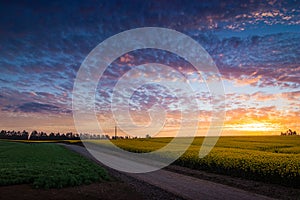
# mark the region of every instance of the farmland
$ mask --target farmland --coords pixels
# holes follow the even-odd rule
[[[192,144],[189,148],[174,164],[194,169],[201,170],[233,176],[279,184],[295,187],[299,187],[300,183],[300,136],[245,136],[243,137],[221,137],[216,145],[210,153],[205,158],[199,158],[198,155],[199,150],[203,141],[203,138],[195,138]],[[128,151],[135,152],[150,152],[161,148],[171,141],[172,138],[152,138],[150,139],[118,140],[114,140],[113,143],[122,148]]]
[[[193,142],[186,152],[172,164],[200,170],[232,176],[295,187],[299,187],[300,179],[300,136],[254,136],[248,137],[244,136],[242,137],[221,137],[211,152],[205,158],[199,158],[198,153],[203,141],[202,137],[195,138]],[[53,143],[25,142],[12,142],[0,141],[0,155],[1,159],[0,168],[0,185],[24,184],[30,184],[37,188],[59,188],[84,184],[110,179],[105,170],[83,157],[67,150],[63,147]],[[139,153],[154,151],[167,145],[173,138],[150,138],[148,139],[124,139],[110,140],[116,145],[128,151]],[[104,144],[108,142],[107,140],[92,140],[93,143]],[[186,142],[183,138],[181,142]],[[173,152],[169,152],[168,156]]]
[[[73,186],[87,184],[94,182],[109,180],[109,177],[106,171],[91,161],[56,144],[46,143],[21,143],[0,141],[0,156],[1,160],[0,167],[0,185],[29,184],[36,188],[60,188],[68,186]]]

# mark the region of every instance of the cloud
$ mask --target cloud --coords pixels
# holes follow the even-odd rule
[[[15,112],[34,113],[40,113],[51,114],[56,113],[54,114],[65,113],[71,113],[71,111],[67,109],[59,107],[54,105],[48,104],[39,103],[35,102],[29,102],[19,105],[8,105],[3,107],[2,110],[3,111]]]
[[[281,98],[282,97],[291,101],[299,101],[300,99],[300,91],[294,91],[292,92],[285,92],[281,94]]]
[[[240,79],[236,79],[233,81],[237,82],[235,83],[241,86],[245,85],[249,85],[254,86],[258,85],[259,81],[261,80],[261,76],[256,76],[258,77],[248,77]]]
[[[32,102],[27,102],[29,103],[25,103],[19,106],[18,106],[17,110],[19,111],[26,112],[59,112],[60,108],[59,107],[47,104],[44,104]]]
[[[222,41],[216,49],[210,49],[208,50],[211,54],[220,70],[220,71],[224,78],[235,82],[240,85],[249,85],[263,87],[269,86],[287,88],[289,87],[294,88],[300,87],[300,79],[298,78],[300,74],[299,63],[300,63],[299,50],[297,47],[300,40],[299,34],[293,33],[288,33],[286,34],[279,34],[263,36],[257,36],[243,39],[229,38]]]
[[[255,93],[251,95],[250,94],[251,98],[253,98],[258,101],[264,101],[273,100],[277,98],[279,96],[277,95],[271,94],[267,94],[263,92],[257,92]]]

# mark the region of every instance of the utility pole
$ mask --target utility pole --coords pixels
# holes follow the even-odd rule
[[[115,139],[117,139],[117,126],[115,124]]]

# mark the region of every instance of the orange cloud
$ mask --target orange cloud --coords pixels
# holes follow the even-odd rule
[[[256,77],[254,77],[252,78],[248,76],[241,79],[236,79],[234,80],[236,84],[240,86],[251,85],[257,85],[257,84],[261,79],[262,76],[260,75]]]

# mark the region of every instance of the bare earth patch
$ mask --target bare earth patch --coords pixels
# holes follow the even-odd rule
[[[7,200],[47,200],[78,200],[87,199],[91,200],[100,199],[114,200],[129,199],[146,199],[143,195],[137,192],[126,184],[119,182],[106,182],[104,183],[95,183],[88,185],[78,186],[59,189],[35,189],[28,185],[23,184],[23,185],[4,186],[0,187],[0,199]]]

